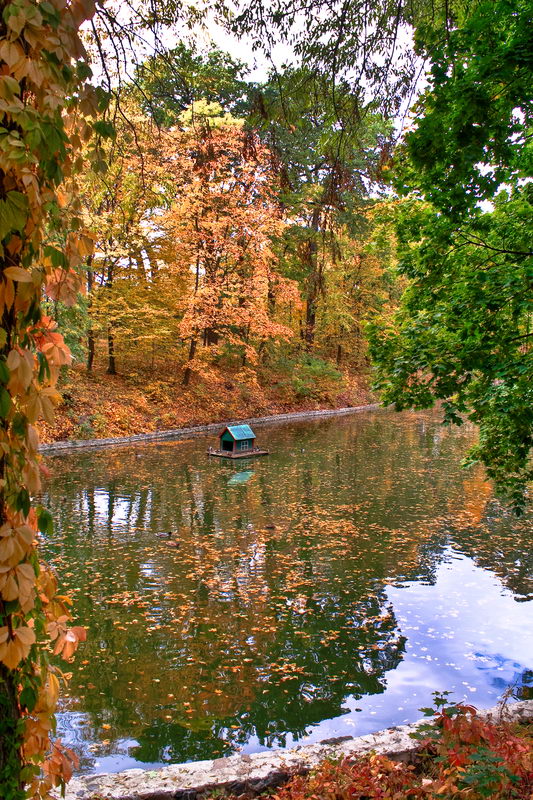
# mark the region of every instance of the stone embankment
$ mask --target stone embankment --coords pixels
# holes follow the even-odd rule
[[[78,449],[115,447],[158,442],[193,437],[214,431],[218,431],[226,425],[244,423],[258,425],[270,423],[295,421],[344,415],[366,411],[376,410],[380,407],[378,403],[338,409],[297,412],[238,420],[232,420],[185,428],[157,431],[152,433],[140,434],[125,437],[94,439],[69,440],[40,445],[40,453],[53,455]]]
[[[410,725],[401,726],[361,737],[342,737],[299,747],[169,766],[156,770],[132,769],[121,773],[85,776],[73,779],[68,786],[65,800],[166,800],[192,800],[207,793],[224,790],[238,794],[247,791],[258,793],[269,787],[280,785],[293,775],[306,773],[324,760],[360,756],[373,751],[384,754],[397,761],[409,762],[415,760],[418,742],[410,736],[426,718]],[[516,722],[529,722],[533,720],[533,701],[529,700],[478,712],[483,716],[498,721],[502,718]]]

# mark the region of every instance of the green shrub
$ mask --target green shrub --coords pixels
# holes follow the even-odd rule
[[[341,391],[343,379],[342,373],[331,363],[313,356],[306,356],[295,364],[291,380],[291,385],[297,397],[318,399]]]

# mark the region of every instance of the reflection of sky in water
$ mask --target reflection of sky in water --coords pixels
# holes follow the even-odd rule
[[[448,690],[480,707],[493,705],[508,685],[533,664],[531,628],[529,526],[500,510],[479,470],[461,471],[458,464],[472,438],[472,428],[443,429],[433,413],[393,415],[385,412],[303,424],[261,428],[260,439],[271,447],[271,457],[237,465],[205,458],[206,440],[65,456],[52,462],[54,477],[43,499],[57,520],[57,533],[46,542],[45,552],[74,598],[79,623],[89,626],[89,636],[74,662],[70,696],[63,696],[59,734],[81,754],[83,771],[107,771],[205,758],[345,735],[358,735],[417,719],[435,690]],[[160,533],[173,531],[172,541]]]
[[[94,771],[101,773],[118,771],[117,764],[120,764],[120,770],[135,768],[139,766],[135,758],[129,756],[129,751],[139,743],[134,739],[120,739],[113,742],[114,755],[110,756],[99,756],[94,761]],[[86,748],[84,732],[85,728],[90,725],[89,715],[71,712],[67,713],[57,713],[58,728],[62,731],[63,743],[71,747]],[[143,765],[145,768],[156,767],[160,764],[156,762],[153,764],[147,763]]]
[[[347,735],[364,735],[386,727],[412,722],[422,716],[418,709],[432,705],[433,691],[454,691],[451,700],[466,701],[479,708],[494,706],[504,690],[533,664],[533,632],[530,609],[524,604],[518,604],[494,575],[479,568],[469,559],[449,551],[447,559],[437,568],[435,585],[413,582],[388,587],[387,595],[393,606],[401,632],[407,637],[405,654],[399,666],[386,674],[387,687],[383,694],[346,699],[345,706],[350,713],[322,723],[310,731],[304,742],[311,743],[326,738]],[[255,739],[243,749],[248,753],[261,749]],[[297,743],[289,736],[287,746]]]
[[[95,519],[101,524],[111,528],[120,528],[126,526],[132,517],[138,510],[139,506],[139,501],[132,504],[130,498],[113,497],[112,512],[110,515],[110,507],[109,492],[102,490],[96,490],[92,497],[94,505]],[[88,502],[85,498],[84,505],[84,510],[88,512]]]
[[[411,722],[421,716],[419,709],[432,704],[432,692],[437,691],[453,691],[451,700],[468,702],[480,708],[494,705],[503,691],[533,664],[533,630],[528,606],[517,603],[494,575],[475,566],[471,559],[448,551],[446,560],[438,567],[433,585],[415,581],[387,588],[388,600],[392,603],[401,633],[408,638],[405,653],[399,667],[387,673],[387,685],[384,694],[345,699],[345,714],[312,727],[302,740],[287,736],[287,746],[316,742],[326,738],[348,735],[359,736],[387,727]],[[139,762],[128,754],[138,743],[135,739],[114,741],[114,755],[96,757],[93,767],[95,772],[109,772],[137,767]],[[66,742],[83,745],[83,736],[76,735],[89,721],[85,714],[59,714],[59,724]],[[267,750],[254,735],[241,750],[247,753]],[[144,768],[156,767],[159,762],[143,763]]]

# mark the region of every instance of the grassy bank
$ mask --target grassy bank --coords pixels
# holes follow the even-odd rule
[[[308,359],[284,371],[258,371],[247,368],[232,371],[213,367],[198,376],[187,387],[183,387],[181,370],[174,372],[130,370],[127,374],[109,375],[100,369],[90,373],[81,365],[70,368],[63,377],[60,388],[63,399],[57,410],[53,424],[42,423],[40,429],[42,442],[124,436],[235,419],[317,409],[331,409],[364,404],[373,400],[367,376],[344,373],[327,363],[316,359]]]

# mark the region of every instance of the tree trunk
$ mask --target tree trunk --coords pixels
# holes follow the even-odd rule
[[[108,327],[108,334],[107,338],[108,342],[108,363],[107,374],[113,375],[117,374],[116,368],[115,349],[115,344],[114,335],[110,324]]]
[[[26,796],[20,779],[21,763],[21,751],[22,737],[19,727],[20,711],[17,698],[17,686],[20,679],[16,672],[7,669],[4,665],[0,664],[0,797],[8,797],[14,800],[22,800]],[[4,605],[0,602],[0,624],[3,624],[3,616]]]
[[[196,352],[197,342],[196,338],[192,338],[190,344],[188,362],[192,361]],[[189,383],[192,371],[189,365],[187,364],[182,381],[182,385],[186,387]]]
[[[316,309],[317,295],[315,287],[312,287],[310,293],[308,294],[306,308],[306,322],[304,334],[306,350],[310,351],[313,348],[316,324]]]
[[[108,333],[107,337],[108,343],[108,363],[107,374],[113,375],[117,374],[116,368],[115,351],[115,341],[112,326],[109,322],[108,325]],[[114,271],[111,265],[108,270],[108,274],[106,284],[106,288],[111,289],[113,285]]]
[[[211,328],[206,328],[204,331],[204,346],[209,346],[218,344],[219,340],[219,334]]]
[[[95,339],[94,332],[91,325],[87,333],[87,369],[90,373],[93,369],[95,350]],[[90,310],[92,303],[92,292],[94,284],[94,274],[92,267],[93,256],[91,255],[88,260],[87,283],[88,308],[89,316],[90,318]]]
[[[23,762],[21,750],[22,740],[22,732],[20,728],[21,711],[18,698],[21,673],[19,669],[11,670],[0,663],[0,798],[9,798],[13,800],[22,800],[26,796],[20,777]],[[17,319],[12,305],[9,310],[5,305],[0,324],[5,334],[4,343],[0,350],[0,357],[4,364],[11,349],[17,325]],[[6,458],[4,454],[0,459],[0,511],[0,526],[6,522],[6,513],[5,486],[7,469]],[[7,248],[0,258],[0,282],[4,281],[3,270],[10,267],[20,267],[20,260],[16,254],[9,254]],[[0,597],[0,628],[7,627],[11,632],[12,626],[11,617],[5,606],[4,600]],[[7,442],[9,424],[4,414],[0,424],[3,437]],[[5,184],[6,180],[4,172],[0,168],[0,190]]]
[[[318,248],[317,235],[319,230],[320,214],[320,210],[318,206],[313,211],[311,219],[311,234],[306,245],[305,257],[304,258],[307,264],[309,274],[308,281],[308,290],[306,300],[306,320],[304,333],[304,337],[306,350],[311,350],[314,342],[316,322],[316,317],[318,301],[322,290],[322,270],[321,266],[318,262]]]
[[[243,332],[243,339],[246,344],[243,348],[242,363],[242,367],[245,367],[247,363],[247,352],[246,345],[248,344],[250,335],[250,326],[248,325]]]
[[[87,369],[90,373],[93,368],[95,352],[95,344],[94,331],[91,329],[89,329],[88,334],[88,341],[87,364]]]

